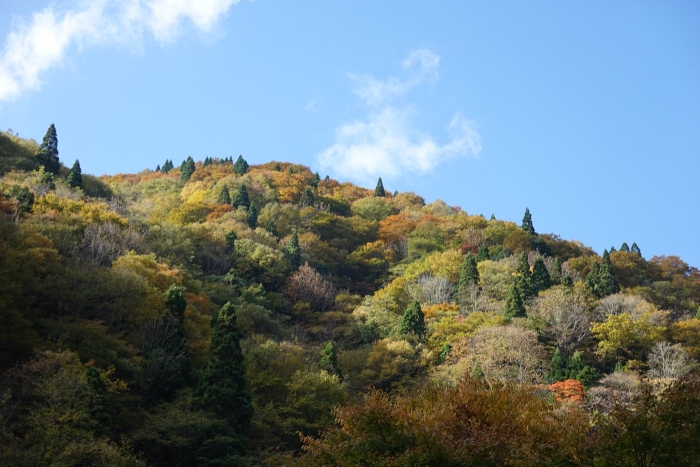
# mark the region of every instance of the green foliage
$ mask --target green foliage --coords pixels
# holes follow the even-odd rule
[[[180,176],[181,181],[186,182],[190,179],[195,170],[195,164],[193,159],[189,156],[183,163],[181,167],[181,178]]]
[[[299,204],[301,208],[312,206],[314,205],[314,195],[311,189],[312,188],[306,187],[303,192],[300,199]]]
[[[531,235],[536,235],[536,234],[532,221],[532,217],[528,207],[526,208],[522,222],[522,230]]]
[[[336,374],[341,382],[343,378],[342,372],[338,366],[337,350],[335,344],[331,340],[323,349],[319,365],[321,369],[327,371],[332,374]]]
[[[385,192],[383,184],[381,177],[378,180],[377,184],[374,191],[374,196],[377,197],[386,197]]]
[[[249,167],[248,163],[242,157],[242,155],[239,155],[239,157],[234,164],[234,172],[239,175],[243,175],[244,174],[248,171]]]
[[[402,315],[398,330],[400,336],[404,337],[410,334],[413,334],[419,337],[423,337],[426,332],[426,328],[424,320],[424,315],[419,303],[415,299]]]
[[[172,160],[168,159],[167,158],[160,170],[163,173],[167,173],[174,168],[174,166]]]
[[[548,271],[542,258],[538,257],[535,261],[533,268],[532,275],[530,281],[534,293],[536,293],[545,290],[550,287],[552,282]]]
[[[251,229],[255,229],[257,224],[258,216],[258,211],[255,205],[251,205],[248,210],[246,216],[246,222]]]
[[[479,361],[476,361],[473,366],[471,375],[474,379],[479,380],[483,379],[485,375],[484,374]]]
[[[550,278],[553,285],[560,284],[563,278],[563,273],[561,261],[557,257],[554,262]]]
[[[479,250],[479,251],[476,257],[476,261],[477,263],[482,261],[489,260],[491,259],[488,247],[484,246],[482,246]]]
[[[313,188],[317,188],[318,186],[318,184],[321,180],[320,176],[318,172],[316,172],[313,177],[310,183],[310,184]]]
[[[241,206],[248,208],[250,205],[250,203],[246,186],[243,184],[241,184],[238,189],[233,199],[233,206],[237,208]]]
[[[289,260],[292,270],[298,269],[301,265],[301,252],[300,248],[296,229],[293,230],[290,238],[286,246],[286,255]]]
[[[68,174],[66,180],[71,187],[83,188],[82,172],[80,165],[77,159]]]
[[[524,304],[524,294],[522,282],[523,282],[522,277],[518,277],[513,282],[508,292],[505,302],[504,314],[507,319],[522,317],[526,317],[526,310]]]
[[[38,146],[35,141],[21,139],[9,131],[7,133],[0,131],[0,176],[13,170],[30,171],[38,170],[40,166],[37,156]]]
[[[478,285],[479,281],[479,273],[476,261],[473,255],[468,252],[462,264],[460,277],[457,290],[459,298],[463,296],[467,293],[468,288],[473,285]]]
[[[228,186],[224,185],[224,186],[219,195],[217,199],[217,204],[231,205],[232,202],[229,191]]]
[[[40,165],[44,167],[46,171],[55,175],[59,174],[60,164],[58,156],[58,143],[56,130],[53,122],[48,129],[43,139],[42,143],[36,156]]]
[[[240,345],[241,334],[236,322],[236,314],[235,307],[229,302],[221,308],[210,344],[208,357],[202,370],[197,395],[197,403],[202,409],[218,418],[226,420],[231,430],[227,435],[230,440],[224,448],[225,453],[230,455],[230,450],[241,452],[244,448],[243,440],[253,413],[250,394],[246,386],[243,354]]]
[[[641,257],[642,256],[641,251],[637,244],[635,243],[634,242],[630,248],[630,252],[634,253]]]

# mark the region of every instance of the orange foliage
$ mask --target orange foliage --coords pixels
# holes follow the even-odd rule
[[[567,379],[567,380],[555,383],[550,385],[549,388],[552,391],[557,402],[575,402],[584,403],[586,392],[584,387],[578,380],[572,379]]]
[[[417,224],[415,215],[407,212],[403,212],[399,214],[389,216],[380,222],[379,231],[379,238],[388,243],[396,242],[406,237],[416,228]]]
[[[457,304],[453,303],[442,303],[438,304],[434,304],[422,309],[424,316],[425,320],[439,319],[448,316],[457,316],[459,313],[459,308]]]

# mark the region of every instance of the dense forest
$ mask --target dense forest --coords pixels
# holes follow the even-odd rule
[[[634,239],[598,254],[582,243],[539,232],[527,207],[521,224],[469,213],[438,200],[428,204],[416,193],[386,191],[380,178],[374,191],[325,177],[304,166],[280,161],[250,166],[243,157],[164,159],[163,165],[134,174],[95,177],[61,163],[56,129],[52,124],[41,144],[0,131],[0,465],[230,466],[492,466],[605,466],[700,465],[700,271],[675,256],[645,257]]]

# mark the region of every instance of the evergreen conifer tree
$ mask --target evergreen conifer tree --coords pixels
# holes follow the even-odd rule
[[[155,172],[160,172],[161,170],[160,164],[158,164],[155,170]]]
[[[276,236],[278,236],[278,233],[276,228],[276,224],[274,220],[270,219],[266,225],[265,228],[266,230]]]
[[[563,273],[561,261],[557,257],[555,259],[550,277],[552,284],[557,285],[561,283],[563,278]]]
[[[288,175],[289,174],[293,174],[294,173],[292,165],[290,165],[287,170]]]
[[[225,238],[227,249],[229,253],[233,253],[235,250],[235,242],[237,238],[235,231],[231,230],[230,230],[226,233]]]
[[[286,252],[292,268],[292,270],[296,270],[300,267],[301,263],[301,253],[299,245],[297,233],[296,228],[292,232],[290,239],[287,244]]]
[[[231,200],[230,193],[228,188],[225,184],[219,195],[217,201],[218,204],[231,205]]]
[[[598,283],[601,296],[602,297],[614,294],[620,291],[619,285],[614,275],[614,270],[609,253],[605,250],[602,260],[598,277],[599,281]]]
[[[624,241],[620,248],[620,251],[625,252],[630,252],[630,249],[627,243],[625,242]]]
[[[274,171],[276,171],[280,172],[281,170],[280,164],[278,163],[277,162],[273,168]]]
[[[440,364],[444,363],[444,362],[448,356],[452,348],[450,344],[444,344],[442,347],[440,352],[438,356],[438,364]]]
[[[524,304],[522,285],[521,286],[522,276],[516,278],[512,283],[506,298],[504,314],[507,319],[518,317],[526,317],[526,310]]]
[[[572,287],[573,285],[573,280],[569,274],[565,274],[561,281],[561,284],[567,287]]]
[[[237,208],[241,206],[248,208],[250,204],[247,191],[245,184],[242,183],[239,187],[234,197],[233,202],[233,206]]]
[[[193,159],[189,156],[183,163],[181,167],[181,180],[186,183],[191,177],[195,170],[195,164]]]
[[[586,278],[584,283],[584,287],[591,292],[594,296],[599,297],[603,297],[600,295],[599,286],[600,278],[599,280],[600,270],[600,266],[598,262],[599,261],[595,261],[589,273]]]
[[[528,258],[528,254],[525,250],[519,255],[516,271],[519,275],[520,287],[523,302],[527,297],[531,296],[535,292],[532,287],[531,273]]]
[[[528,207],[526,208],[522,222],[522,228],[523,230],[531,235],[535,235],[536,234],[532,221],[532,217]]]
[[[239,155],[239,157],[235,163],[234,166],[234,172],[239,175],[241,175],[245,174],[249,167],[248,163],[242,157],[242,155]]]
[[[44,167],[46,171],[55,175],[59,174],[60,165],[57,146],[58,143],[56,130],[53,122],[48,129],[44,137],[41,145],[36,156],[40,165]]]
[[[379,177],[377,184],[375,188],[374,195],[376,197],[385,197],[385,191],[381,177]]]
[[[611,246],[610,251],[609,249],[610,253],[613,253],[617,251],[617,249],[613,246]]]
[[[166,160],[162,167],[161,168],[161,172],[163,173],[167,173],[172,169],[174,168],[172,161],[173,160],[166,159]]]
[[[424,319],[424,315],[418,301],[414,300],[411,304],[405,311],[400,321],[398,331],[400,336],[403,337],[409,334],[414,334],[421,338],[425,335],[426,329]]]
[[[342,382],[343,376],[341,371],[338,366],[337,355],[337,351],[334,343],[331,340],[324,348],[322,352],[321,358],[319,364],[320,368],[327,371],[332,374],[336,374]]]
[[[488,220],[496,220],[495,216],[492,212],[490,219]]]
[[[458,293],[461,298],[465,294],[469,286],[478,284],[479,280],[479,274],[475,258],[471,253],[467,253],[463,261],[462,265],[460,278],[458,284]]]
[[[490,255],[488,247],[484,246],[482,246],[479,251],[477,255],[476,260],[477,263],[486,260],[491,260]]]
[[[318,172],[316,172],[310,184],[313,188],[317,188],[320,181],[320,176]]]
[[[246,217],[246,221],[248,225],[251,229],[255,229],[256,225],[257,225],[258,213],[257,209],[255,205],[251,205],[248,209],[248,211]]]
[[[313,206],[314,202],[314,195],[310,187],[306,187],[302,194],[302,195],[299,202],[299,206],[302,208],[306,207]]]
[[[481,365],[479,361],[476,361],[472,369],[472,377],[475,379],[479,379],[479,380],[483,379],[485,375],[484,374]]]
[[[535,261],[531,278],[531,285],[535,293],[545,290],[551,286],[551,280],[550,275],[542,258],[538,257]]]
[[[551,382],[556,382],[565,380],[569,378],[569,373],[566,367],[566,364],[562,356],[559,348],[557,347],[555,351],[552,359],[550,363],[550,369],[547,375],[547,379]]]
[[[636,253],[637,255],[641,257],[642,256],[641,251],[636,242],[631,245],[630,250],[632,253]]]
[[[78,160],[76,160],[69,173],[67,176],[66,180],[71,187],[76,187],[81,188],[83,187],[82,174],[81,168]]]
[[[213,334],[211,338],[208,357],[203,367],[198,388],[196,394],[197,405],[207,412],[219,419],[226,420],[228,432],[222,433],[228,440],[227,446],[231,451],[227,454],[240,453],[244,451],[244,440],[253,412],[251,396],[246,386],[244,358],[240,343],[242,334],[236,323],[236,312],[234,307],[229,301],[221,308]]]
[[[184,319],[184,315],[187,305],[182,288],[176,285],[171,285],[165,294],[166,306],[173,316],[176,317],[181,324]]]

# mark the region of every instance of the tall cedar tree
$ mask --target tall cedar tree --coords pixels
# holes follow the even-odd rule
[[[229,253],[233,253],[235,248],[235,241],[237,240],[237,236],[235,232],[236,231],[230,230],[226,233],[225,238],[227,250]]]
[[[591,269],[584,282],[584,287],[591,292],[594,296],[598,297],[602,297],[599,291],[599,286],[600,264],[596,260],[591,268]]]
[[[43,141],[36,156],[40,164],[44,167],[46,171],[56,175],[59,173],[60,165],[58,154],[59,152],[57,147],[58,143],[56,130],[53,122],[48,129],[43,139]]]
[[[561,283],[563,274],[561,261],[557,258],[556,258],[553,265],[552,272],[550,277],[552,284],[556,285]]]
[[[174,166],[172,162],[172,160],[166,159],[166,160],[162,167],[161,168],[161,172],[164,173],[168,173],[172,168],[173,170]]]
[[[530,280],[534,292],[536,293],[545,290],[551,286],[551,280],[550,275],[542,258],[538,257],[534,262],[532,275]]]
[[[620,287],[615,277],[612,263],[609,254],[606,249],[603,255],[599,275],[599,284],[602,296],[606,296],[620,292]]]
[[[298,239],[297,232],[295,228],[292,232],[290,239],[287,244],[286,251],[292,270],[297,270],[301,265],[301,254]]]
[[[245,159],[244,160],[240,154],[239,157],[235,163],[234,166],[234,172],[239,175],[241,175],[245,174],[249,167],[249,165]]]
[[[226,421],[238,439],[233,442],[237,445],[234,450],[240,450],[243,445],[242,441],[248,429],[253,412],[250,394],[246,386],[244,358],[240,343],[242,333],[236,323],[236,308],[228,301],[220,310],[217,322],[211,339],[208,356],[201,373],[199,386],[196,393],[198,406],[218,418]]]
[[[403,337],[409,334],[414,334],[421,338],[425,335],[426,329],[423,312],[418,301],[414,300],[408,308],[407,308],[402,316],[398,329],[399,335]]]
[[[190,179],[195,170],[195,164],[193,159],[189,156],[183,163],[181,167],[181,181],[186,182]]]
[[[280,164],[278,163],[277,162],[273,168],[274,171],[276,171],[280,172],[281,170]]]
[[[385,197],[385,191],[381,177],[379,177],[377,184],[375,188],[374,195],[376,197]]]
[[[536,234],[532,221],[532,217],[528,207],[526,207],[526,208],[522,222],[522,228],[523,230],[531,235],[535,235]]]
[[[620,251],[625,252],[630,252],[630,249],[627,243],[625,242],[624,241],[620,248]]]
[[[159,172],[161,171],[161,167],[160,164],[158,164],[155,170],[155,172]]]
[[[517,263],[516,272],[519,274],[522,297],[523,302],[529,296],[533,295],[534,291],[532,287],[531,273],[528,260],[528,256],[527,252],[523,251],[520,255]]]
[[[82,174],[81,168],[78,160],[76,160],[69,173],[66,179],[70,186],[82,188],[83,187]]]
[[[477,263],[486,260],[491,260],[490,255],[488,247],[484,246],[482,246],[479,251],[477,255],[476,260]]]
[[[314,195],[310,187],[306,187],[302,194],[302,195],[299,202],[299,206],[302,208],[306,207],[313,206],[314,202]]]
[[[243,183],[239,187],[237,192],[234,197],[233,202],[233,206],[237,208],[241,206],[248,208],[250,205],[250,203],[246,187]]]
[[[218,204],[231,205],[231,200],[230,193],[228,188],[225,184],[219,195],[217,201]]]
[[[343,376],[341,371],[339,367],[338,368],[337,350],[333,341],[331,341],[324,347],[319,364],[320,368],[327,371],[332,374],[336,374],[342,382]]]
[[[317,188],[320,181],[320,176],[318,172],[316,172],[310,184],[313,188]]]
[[[526,317],[526,310],[524,304],[524,295],[522,283],[523,279],[522,276],[518,276],[512,283],[505,301],[505,305],[504,314],[507,319],[518,317]]]
[[[467,288],[471,285],[478,285],[479,279],[479,274],[476,261],[474,257],[471,253],[467,253],[463,262],[462,265],[460,278],[458,284],[458,294],[461,298],[466,292]]]
[[[634,242],[630,248],[630,251],[637,254],[637,255],[641,257],[642,256],[641,251],[637,244],[635,243]]]
[[[251,205],[248,209],[248,211],[246,217],[246,221],[248,225],[251,229],[255,229],[257,224],[258,215],[258,211],[255,205]]]

